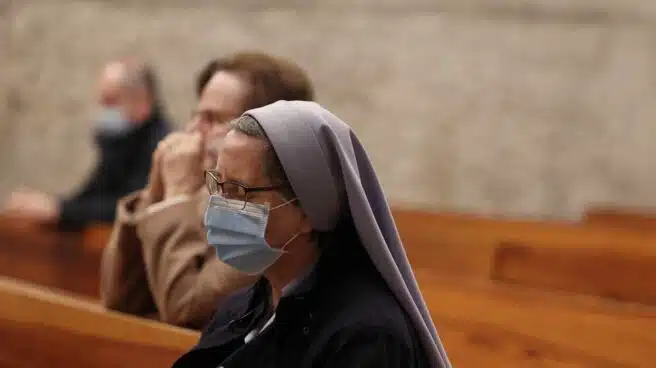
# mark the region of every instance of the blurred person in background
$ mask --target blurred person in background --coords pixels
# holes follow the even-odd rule
[[[94,126],[95,142],[99,150],[99,161],[87,182],[78,193],[68,198],[60,199],[48,194],[29,189],[21,189],[11,194],[6,210],[9,214],[45,224],[55,224],[64,229],[78,229],[92,223],[111,222],[115,219],[116,204],[119,198],[144,186],[147,182],[153,153],[159,141],[170,132],[170,125],[165,116],[154,71],[150,66],[135,60],[125,59],[108,63],[103,70],[99,82],[99,99],[100,109]]]
[[[209,195],[205,187],[204,169],[215,167],[218,149],[223,138],[230,128],[229,122],[238,117],[245,111],[281,100],[313,100],[313,87],[305,72],[291,61],[256,52],[245,52],[211,61],[199,72],[196,84],[198,103],[184,131],[172,133],[159,144],[154,154],[149,181],[145,188],[120,200],[112,235],[103,255],[101,267],[101,300],[106,307],[128,313],[153,317],[171,324],[200,329],[210,320],[217,302],[239,289],[255,282],[256,278],[239,273],[220,261],[214,249],[207,245],[203,223],[203,216]]]

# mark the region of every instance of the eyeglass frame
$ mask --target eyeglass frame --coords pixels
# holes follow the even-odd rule
[[[244,191],[244,199],[234,199],[245,202],[244,204],[248,202],[248,197],[249,193],[253,193],[270,191],[274,191],[284,187],[280,185],[262,186],[249,187],[242,184],[238,182],[229,180],[227,181],[219,181],[218,177],[219,173],[215,170],[205,170],[204,173],[207,189],[211,196],[213,194],[209,187],[208,177],[215,182],[216,186],[221,188],[221,192],[224,193],[223,184],[232,184],[243,189]]]

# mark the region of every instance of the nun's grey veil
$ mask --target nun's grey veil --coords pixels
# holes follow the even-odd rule
[[[411,319],[428,357],[431,367],[448,368],[450,364],[422,297],[407,258],[388,205],[371,163],[363,147],[349,126],[317,103],[301,101],[280,101],[267,106],[247,111],[244,115],[249,115],[256,119],[267,135],[282,165],[301,206],[317,231],[329,231],[335,229],[343,206],[348,206],[361,241],[372,261]]]

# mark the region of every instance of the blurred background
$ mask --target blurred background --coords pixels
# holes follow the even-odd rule
[[[160,0],[71,1],[67,0],[0,0],[0,346],[0,367],[116,367],[167,366],[197,341],[198,333],[115,312],[101,306],[100,261],[131,237],[138,240],[121,251],[136,251],[138,262],[131,270],[143,272],[143,243],[136,231],[150,210],[179,215],[183,210],[143,196],[123,204],[124,216],[116,225],[111,239],[114,201],[85,207],[109,213],[111,218],[91,219],[72,232],[3,214],[4,204],[21,187],[65,197],[79,191],[99,160],[93,133],[107,123],[119,132],[127,120],[110,105],[99,115],[98,77],[107,63],[128,56],[154,65],[166,109],[176,128],[183,128],[196,104],[195,77],[207,61],[241,51],[259,51],[293,60],[306,70],[316,90],[316,100],[350,124],[366,147],[391,204],[394,219],[426,302],[454,367],[646,367],[656,361],[656,136],[656,1],[640,0]],[[38,193],[31,201],[53,221],[64,206]],[[145,145],[140,179],[145,181],[151,153],[164,132]],[[129,183],[118,164],[104,174],[120,184]],[[115,279],[144,288],[147,298],[154,296],[148,282],[134,283],[121,274]],[[91,182],[97,193],[119,195],[101,180]],[[165,228],[152,249],[158,250],[173,232]],[[123,296],[129,303],[139,298],[132,290]],[[223,98],[237,95],[223,85]],[[136,167],[132,154],[120,156]]]
[[[184,125],[194,104],[193,78],[207,60],[245,49],[259,50],[290,58],[306,69],[316,86],[317,100],[353,126],[368,150],[392,204],[432,209],[545,218],[577,218],[587,205],[599,203],[627,206],[656,206],[655,136],[656,96],[656,2],[633,0],[495,0],[345,0],[315,1],[271,0],[107,1],[1,0],[0,5],[0,164],[0,202],[19,185],[54,193],[68,194],[80,185],[97,158],[91,137],[98,73],[107,61],[123,55],[136,55],[151,61],[160,75],[163,97],[177,126]]]

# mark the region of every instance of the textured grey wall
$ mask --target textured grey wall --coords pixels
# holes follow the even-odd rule
[[[0,1],[0,168],[0,201],[18,184],[60,193],[70,192],[84,177],[96,158],[89,139],[95,78],[104,61],[124,52],[148,57],[158,66],[171,113],[181,125],[193,104],[192,75],[208,59],[237,50],[255,48],[294,58],[309,71],[317,86],[319,100],[352,125],[368,148],[391,202],[425,207],[494,213],[565,217],[577,215],[585,205],[595,202],[656,206],[656,122],[656,32],[656,2],[633,0],[614,1],[606,0],[443,0],[348,0],[312,1],[272,0],[259,2],[252,0],[192,1]]]

